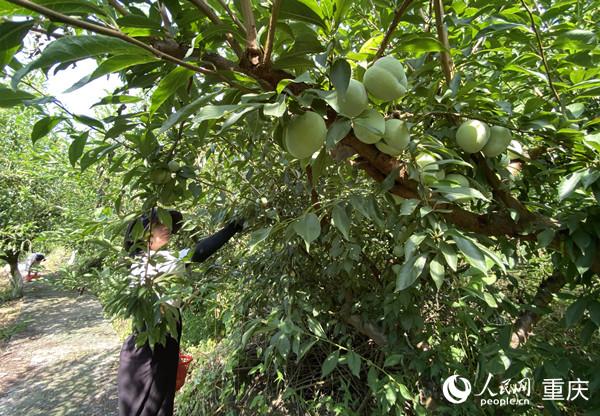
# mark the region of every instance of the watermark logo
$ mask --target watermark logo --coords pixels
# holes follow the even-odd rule
[[[446,399],[450,402],[455,404],[459,404],[465,402],[469,396],[471,392],[471,384],[466,378],[453,375],[445,380],[443,384],[443,394]],[[457,385],[457,381],[461,382],[463,386],[463,389],[460,389]]]
[[[499,382],[496,389],[492,387],[493,375],[489,373],[481,391],[473,394],[474,399],[479,401],[480,406],[492,405],[497,406],[522,406],[529,405],[532,392],[532,381],[528,376],[519,380],[505,379]],[[589,381],[580,379],[564,381],[558,378],[543,379],[543,401],[573,401],[577,399],[589,401]],[[448,402],[455,404],[464,403],[469,397],[472,391],[472,386],[468,379],[453,374],[443,382],[443,395]]]

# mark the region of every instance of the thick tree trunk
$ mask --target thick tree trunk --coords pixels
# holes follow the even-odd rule
[[[23,281],[22,276],[18,267],[18,256],[11,256],[8,262],[10,267],[11,276],[12,296],[14,298],[19,298],[23,296]]]
[[[12,293],[11,294],[13,298],[19,298],[23,296],[23,280],[18,266],[19,254],[18,252],[6,251],[0,256],[0,260],[5,261],[9,265],[10,269],[10,281],[12,289]]]

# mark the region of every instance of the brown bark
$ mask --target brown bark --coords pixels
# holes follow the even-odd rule
[[[433,3],[435,11],[436,26],[439,40],[446,50],[441,52],[440,53],[440,58],[445,78],[448,85],[453,77],[453,62],[450,53],[450,46],[449,44],[447,30],[444,23],[444,7],[443,0],[433,0]]]
[[[390,25],[387,30],[385,35],[373,59],[374,62],[381,57],[385,51],[391,39],[393,33],[397,27],[400,21],[400,19],[404,14],[412,2],[412,0],[406,0],[394,11],[394,17]]]
[[[18,263],[19,253],[10,251],[5,253],[1,258],[3,260],[9,265],[10,271],[11,294],[13,298],[19,298],[23,296],[23,281],[22,276],[18,267]]]
[[[342,320],[356,329],[360,333],[366,336],[375,342],[379,346],[384,348],[387,344],[387,339],[384,333],[375,325],[369,322],[363,321],[359,315],[351,313],[353,297],[350,290],[345,290],[345,302],[341,308],[339,314]]]
[[[552,300],[553,294],[558,293],[567,282],[566,278],[560,271],[555,271],[552,275],[543,281],[538,288],[532,302],[536,309],[524,311],[515,322],[510,344],[511,348],[517,348],[523,345],[532,334],[534,325],[538,322],[541,316],[540,309],[546,308]]]

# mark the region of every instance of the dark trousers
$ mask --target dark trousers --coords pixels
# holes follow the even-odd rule
[[[181,333],[181,323],[178,323],[178,339],[167,336],[166,345],[156,344],[153,352],[148,343],[137,349],[135,345],[135,335],[130,335],[125,341],[121,351],[118,373],[118,390],[119,416],[172,416],[173,412],[177,370],[179,358],[179,345]]]

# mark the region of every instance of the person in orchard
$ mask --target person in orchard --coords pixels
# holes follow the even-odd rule
[[[136,333],[131,334],[125,341],[121,350],[118,374],[118,400],[120,416],[171,416],[173,411],[182,324],[180,310],[177,325],[177,334],[168,334],[165,345],[157,342],[152,350],[147,340],[143,347],[136,347]],[[130,223],[125,236],[125,249],[134,257],[135,261],[130,270],[132,281],[137,281],[143,284],[146,279],[152,279],[163,274],[172,274],[185,273],[185,263],[183,259],[188,257],[189,249],[180,251],[178,257],[163,249],[169,242],[171,235],[177,233],[183,224],[183,215],[178,211],[170,210],[171,227],[161,223],[156,210],[152,209],[150,216],[144,215]],[[220,248],[237,233],[243,229],[244,219],[237,219],[230,222],[218,232],[197,242],[191,257],[191,262],[203,262]],[[150,232],[149,241],[133,241],[132,234],[135,225],[140,219],[145,231]]]

